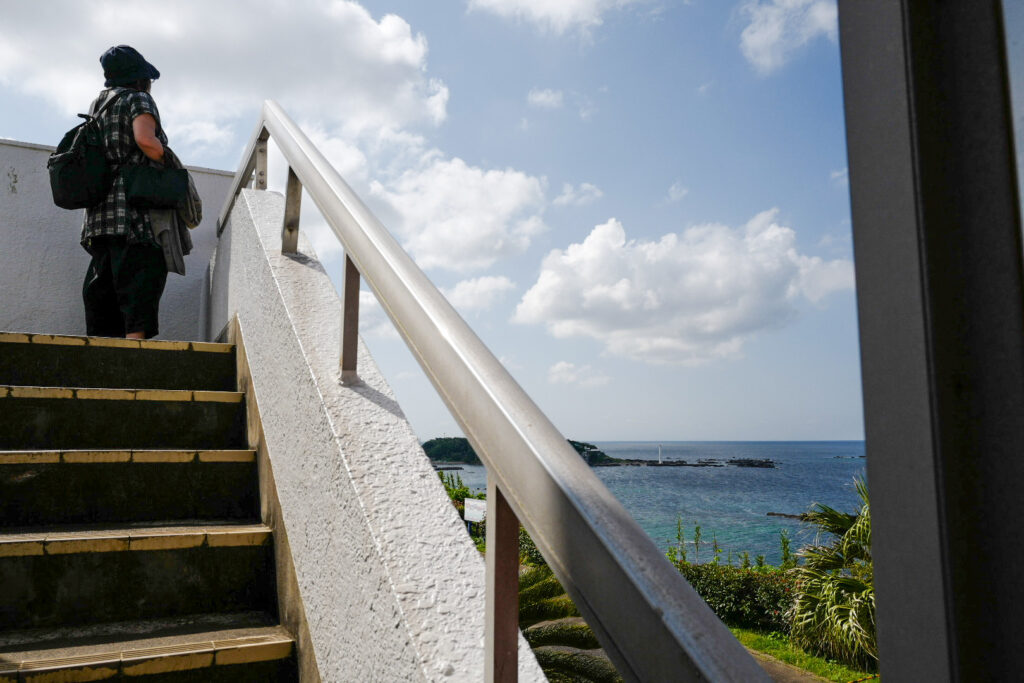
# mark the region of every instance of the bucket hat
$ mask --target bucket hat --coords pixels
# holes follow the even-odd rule
[[[136,81],[145,79],[154,80],[159,78],[160,72],[151,64],[135,49],[126,45],[118,45],[109,49],[101,55],[99,60],[104,70],[105,82],[105,87],[111,87],[129,84]]]

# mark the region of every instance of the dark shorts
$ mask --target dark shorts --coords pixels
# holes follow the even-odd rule
[[[92,257],[83,285],[83,298],[85,309],[87,332],[89,336],[124,337],[127,333],[144,332],[147,339],[158,334],[158,313],[159,301],[165,286],[167,273],[163,252],[159,247],[141,244],[128,244],[124,237],[99,237],[93,239],[90,250]]]

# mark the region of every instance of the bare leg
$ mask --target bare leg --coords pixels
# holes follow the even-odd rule
[[[140,339],[138,340],[146,339],[146,335],[144,331],[140,331],[136,332],[133,332],[125,334],[125,338],[130,339]]]

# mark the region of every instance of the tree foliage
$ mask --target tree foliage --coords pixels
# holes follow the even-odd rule
[[[428,440],[422,445],[424,451],[430,460],[436,462],[451,462],[476,465],[482,464],[479,458],[470,445],[468,439],[461,437],[441,437]]]
[[[434,462],[457,463],[475,465],[482,465],[481,461],[467,439],[463,437],[439,437],[427,441],[421,445],[429,459]],[[594,466],[615,461],[593,444],[575,441],[570,439],[568,441],[582,458],[590,465]]]

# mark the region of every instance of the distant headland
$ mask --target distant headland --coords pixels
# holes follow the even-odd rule
[[[667,459],[660,461],[644,459],[629,459],[610,457],[593,444],[567,439],[568,442],[591,467],[639,466],[644,467],[722,467],[726,466],[764,468],[774,468],[775,464],[773,460],[744,458],[723,459],[703,458],[691,463],[685,460]],[[483,464],[465,437],[439,437],[427,441],[422,446],[427,456],[435,466],[459,464],[466,465],[479,465]]]

